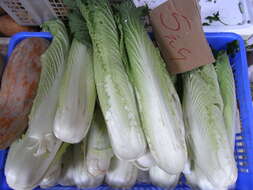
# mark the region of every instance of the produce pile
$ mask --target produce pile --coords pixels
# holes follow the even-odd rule
[[[66,26],[59,20],[46,21],[42,26],[43,31],[51,32],[53,39],[51,43],[44,39],[36,38],[26,39],[19,43],[10,58],[4,73],[1,85],[0,98],[0,148],[10,147],[5,167],[5,173],[8,185],[12,188],[18,190],[32,189],[39,185],[46,188],[58,184],[82,188],[95,187],[105,183],[115,188],[129,188],[138,182],[150,183],[168,189],[176,187],[182,172],[191,187],[206,190],[224,190],[234,185],[237,178],[237,170],[234,156],[235,128],[239,118],[236,102],[234,79],[227,52],[223,51],[216,52],[216,62],[176,76],[169,75],[158,48],[154,46],[140,19],[146,8],[135,8],[130,1],[111,7],[107,0],[65,0],[66,4],[69,8],[69,22]]]

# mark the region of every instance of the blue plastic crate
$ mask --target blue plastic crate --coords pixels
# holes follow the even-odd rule
[[[253,110],[251,100],[250,88],[249,84],[247,66],[246,52],[243,39],[238,35],[231,33],[207,33],[206,36],[208,41],[212,48],[217,50],[226,49],[226,45],[231,42],[235,40],[239,41],[240,51],[235,54],[235,57],[231,57],[230,61],[233,69],[236,86],[237,100],[240,111],[240,115],[242,127],[242,132],[236,135],[236,144],[235,155],[237,163],[238,169],[238,178],[235,189],[238,190],[253,190]],[[52,40],[52,37],[50,33],[38,32],[36,33],[20,33],[12,37],[9,47],[8,56],[10,56],[13,50],[18,43],[22,40],[26,38],[36,37],[40,37]],[[0,190],[11,190],[6,183],[4,175],[4,166],[8,150],[0,151]],[[160,190],[162,189],[148,184],[138,184],[131,189],[134,190],[142,190],[146,189],[155,190]],[[74,187],[67,187],[57,186],[47,190],[78,190]],[[180,185],[175,190],[189,190],[191,189],[184,184],[184,180],[182,180]],[[112,189],[105,185],[103,185],[97,188],[93,188],[93,190],[107,190]],[[41,188],[36,188],[36,190],[41,190]]]

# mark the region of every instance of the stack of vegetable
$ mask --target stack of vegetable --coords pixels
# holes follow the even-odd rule
[[[13,189],[31,189],[39,185],[46,188],[58,184],[83,188],[97,187],[104,182],[115,188],[130,188],[137,182],[150,183],[168,189],[175,188],[183,171],[190,185],[202,189],[227,189],[235,183],[237,176],[236,164],[233,156],[235,128],[237,118],[234,80],[227,53],[223,50],[217,54],[217,63],[204,66],[171,79],[159,51],[153,44],[140,21],[144,9],[136,8],[131,2],[127,1],[112,9],[106,0],[65,0],[66,4],[69,8],[69,35],[63,23],[59,20],[49,21],[43,24],[43,30],[51,32],[54,37],[50,45],[40,58],[42,69],[36,97],[33,103],[29,118],[28,129],[25,134],[11,145],[5,168],[6,181]]]

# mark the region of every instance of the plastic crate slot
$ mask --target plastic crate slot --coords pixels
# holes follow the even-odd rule
[[[239,172],[244,173],[249,173],[249,169],[245,168],[238,168]]]
[[[34,21],[30,15],[29,15],[27,10],[24,7],[20,1],[21,0],[4,0],[3,3],[8,9],[8,11],[7,11],[10,16],[13,16],[16,21],[20,21],[18,23],[26,24],[33,23],[34,23]],[[16,20],[17,19],[19,20]]]
[[[247,166],[248,165],[247,162],[239,161],[238,164],[240,166]]]
[[[235,144],[235,148],[243,147],[244,145],[244,141],[240,140],[241,141],[236,141]]]
[[[67,8],[64,4],[62,0],[49,0],[51,6],[58,18],[62,19],[63,20],[67,20],[67,12],[68,12]]]
[[[239,160],[247,160],[247,155],[240,155],[236,156],[236,159]]]
[[[243,169],[249,169],[248,164],[249,166],[248,162],[243,162],[239,161],[237,164],[237,168],[240,169],[238,168]]]
[[[246,152],[246,151],[242,153],[237,152],[235,156],[235,159],[238,160],[238,156],[243,156],[247,155],[247,160],[248,158],[248,154]]]
[[[238,151],[236,152],[242,153],[246,152],[244,151],[246,150],[241,148],[236,150]]]
[[[244,146],[244,144],[241,140],[240,142],[236,142],[236,146],[239,147]]]
[[[236,165],[241,166],[242,166],[242,159],[247,160],[246,153],[247,153],[246,150],[244,139],[242,135],[242,133],[238,133],[240,134],[236,134],[235,143],[235,160],[236,160],[238,164]]]
[[[240,136],[236,136],[236,140],[243,140],[243,139],[242,135],[238,135]]]
[[[248,157],[242,154],[243,155],[237,155],[236,154],[235,159],[237,163],[242,162],[247,162],[248,164]]]

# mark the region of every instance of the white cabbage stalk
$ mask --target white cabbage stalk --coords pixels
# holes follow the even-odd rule
[[[200,190],[226,190],[229,188],[225,187],[216,187],[212,184],[210,182],[207,178],[199,168],[195,166],[194,169],[191,169],[189,163],[187,163],[185,168],[183,172],[185,177],[186,177],[187,184],[193,189]],[[232,189],[234,189],[233,187]]]
[[[138,173],[138,169],[130,162],[122,160],[117,159],[119,158],[113,157],[112,159],[110,168],[106,175],[105,182],[110,186],[113,188],[119,188],[123,189],[131,188],[136,182]]]
[[[16,189],[25,190],[32,189],[39,185],[51,163],[54,159],[59,148],[60,148],[61,142],[55,142],[54,147],[50,147],[50,152],[40,155],[36,155],[36,149],[31,147],[32,143],[33,143],[29,137],[24,137],[24,138],[13,143],[10,148],[7,159],[5,167],[5,174],[7,183],[11,188]]]
[[[71,145],[67,150],[63,156],[62,159],[62,164],[61,175],[59,181],[58,181],[60,185],[65,186],[74,186],[75,184],[73,177],[74,179],[74,158],[73,145]]]
[[[93,69],[92,54],[90,49],[76,39],[73,39],[68,58],[67,68],[64,74],[61,84],[58,106],[55,119],[54,126],[54,132],[55,136],[65,142],[72,143],[79,143],[86,135],[89,129],[92,119],[96,99],[96,95],[94,78]]]
[[[113,153],[110,142],[106,127],[106,125],[101,111],[98,105],[97,106],[94,115],[94,116],[88,136],[87,155],[87,163],[88,171],[91,175],[96,176],[104,174],[107,172],[110,166],[110,162],[112,157],[113,157]]]
[[[145,171],[147,171],[152,167],[156,165],[156,163],[153,157],[150,152],[148,152],[141,157],[132,163],[139,169]]]
[[[59,178],[60,180],[61,172],[62,156],[66,150],[69,145],[69,144],[64,143],[61,147],[52,163],[50,164],[49,168],[46,173],[43,179],[40,183],[40,187],[43,188],[47,188],[52,187],[56,185],[57,185]]]
[[[144,171],[139,169],[138,171],[137,182],[137,183],[141,183],[150,184],[151,182],[150,183],[149,171]]]
[[[183,172],[185,177],[186,177],[187,183],[187,184],[191,186],[192,189],[209,190],[220,190],[222,189],[217,189],[209,182],[207,178],[200,170],[200,169],[195,166],[194,170],[189,167],[192,166],[188,163],[185,168]]]
[[[154,166],[149,170],[149,174],[150,180],[152,184],[158,186],[162,188],[169,189],[174,189],[176,186],[178,182],[180,177],[180,173],[175,175],[172,175],[167,173],[161,169],[157,166]]]
[[[62,143],[62,142],[53,135],[53,126],[59,91],[59,86],[62,74],[64,70],[66,54],[68,54],[69,44],[68,36],[64,24],[58,20],[53,20],[43,23],[43,29],[52,33],[54,37],[53,41],[45,53],[41,56],[42,67],[42,71],[36,98],[35,99],[29,119],[29,127],[25,135],[11,146],[7,159],[5,170],[6,179],[9,186],[14,189],[31,189],[37,186],[43,178],[51,163],[54,159]]]
[[[41,181],[39,186],[44,189],[55,186],[55,184],[56,186],[60,177],[61,171],[61,160],[56,160],[58,161],[53,161],[47,172],[42,181]]]
[[[184,126],[181,105],[178,95],[167,71],[166,70],[164,61],[163,61],[159,52],[153,44],[140,21],[140,11],[136,9],[129,1],[122,4],[119,11],[121,15],[121,22],[123,30],[125,45],[129,59],[129,75],[132,79],[136,90],[144,131],[149,145],[150,151],[159,167],[171,174],[178,174],[183,170],[187,157],[187,153],[184,135]]]
[[[136,101],[134,91],[124,67],[123,60],[120,50],[120,41],[117,27],[112,13],[107,0],[100,0],[99,3],[93,0],[84,0],[79,6],[83,15],[87,22],[87,24],[91,37],[93,45],[93,51],[95,79],[98,96],[101,108],[106,122],[111,143],[114,153],[118,158],[126,160],[134,160],[143,155],[146,151],[146,141],[142,129]]]
[[[185,124],[187,133],[186,137],[190,157],[194,162],[194,166],[198,167],[212,184],[216,187],[228,187],[233,184],[234,184],[237,178],[237,170],[235,161],[229,138],[228,137],[223,116],[223,101],[220,92],[217,76],[213,65],[209,64],[200,68],[187,73],[183,75],[184,88],[183,107],[185,119]]]
[[[78,188],[94,188],[99,186],[103,183],[104,177],[106,175],[100,175],[94,176],[90,175],[87,168],[86,153],[86,138],[84,141],[78,144],[75,144],[73,148],[74,156],[73,163],[74,161],[74,173],[73,177],[75,184]]]
[[[227,131],[231,145],[233,151],[234,151],[235,139],[236,122],[237,112],[237,104],[236,100],[235,83],[232,69],[230,65],[229,58],[226,52],[222,51],[218,53],[218,56],[216,62],[216,70],[218,78],[220,89],[221,94],[223,99],[224,107],[223,113]]]
[[[61,168],[61,161],[59,160],[58,162],[54,162],[53,161],[54,165],[50,166],[49,170],[45,176],[42,181],[41,181],[39,186],[44,189],[52,187],[58,184],[59,178],[60,180]]]

